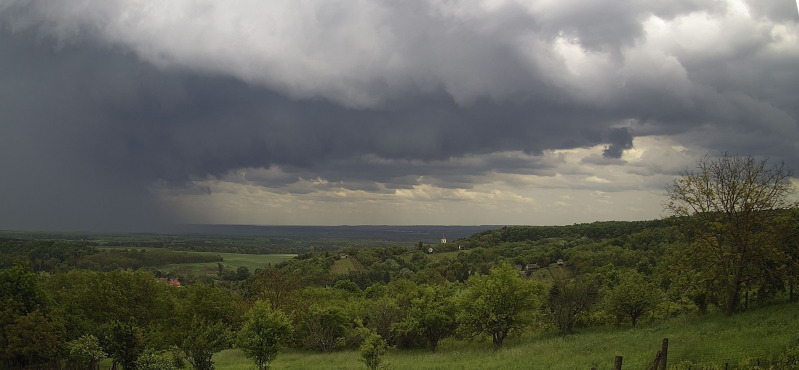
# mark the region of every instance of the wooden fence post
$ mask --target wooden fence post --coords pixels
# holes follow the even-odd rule
[[[614,366],[614,370],[620,370],[622,369],[622,365],[623,357],[621,356],[617,356],[615,357]]]
[[[668,338],[664,338],[662,342],[662,348],[657,352],[654,360],[649,368],[651,370],[666,370],[667,368],[668,341]]]

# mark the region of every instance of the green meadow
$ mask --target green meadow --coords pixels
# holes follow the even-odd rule
[[[364,266],[355,258],[342,258],[335,261],[330,269],[331,274],[345,275],[347,274],[364,270]]]
[[[702,316],[689,315],[654,323],[642,323],[639,328],[614,327],[585,329],[573,335],[533,334],[509,339],[502,349],[494,350],[490,340],[477,341],[443,340],[436,354],[421,350],[391,350],[383,360],[389,369],[592,369],[613,369],[615,356],[623,356],[623,369],[646,369],[653,360],[664,338],[669,338],[668,364],[670,368],[678,364],[691,365],[691,369],[716,368],[749,368],[753,365],[777,356],[788,348],[799,346],[799,303],[774,306],[739,314],[729,318],[720,313],[712,313]],[[323,353],[292,350],[280,353],[272,365],[272,369],[366,369],[357,350]],[[252,363],[237,349],[230,349],[215,354],[216,369],[221,370],[253,369]]]
[[[191,252],[201,254],[219,256],[223,258],[222,264],[236,268],[245,265],[252,273],[257,269],[263,268],[269,264],[274,265],[294,258],[297,254],[261,254],[257,255],[253,254],[223,253],[207,252]],[[218,270],[217,262],[205,262],[201,263],[192,263],[164,265],[161,269],[165,271],[173,271],[178,273],[199,275],[206,274],[215,274]]]
[[[115,250],[119,251],[123,250],[144,251],[151,253],[154,251],[167,254],[184,254],[190,256],[198,255],[201,256],[221,257],[223,261],[198,262],[194,262],[184,258],[176,263],[172,263],[154,266],[161,271],[194,276],[213,274],[217,274],[219,262],[234,269],[243,266],[247,267],[251,273],[268,265],[275,265],[296,257],[296,254],[255,254],[233,253],[209,252],[181,251],[177,251],[161,248],[146,247],[142,248],[118,247],[103,247],[102,250]]]

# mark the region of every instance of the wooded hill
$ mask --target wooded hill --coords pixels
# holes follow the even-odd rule
[[[631,326],[725,308],[725,295],[706,279],[710,274],[683,257],[693,244],[674,219],[630,222],[600,222],[562,226],[511,226],[487,230],[446,243],[405,243],[401,246],[368,248],[365,241],[332,251],[305,252],[293,259],[240,275],[229,273],[221,260],[218,271],[210,276],[180,276],[182,287],[171,286],[158,267],[168,263],[215,260],[213,256],[167,249],[106,249],[82,242],[8,238],[1,240],[0,298],[5,307],[0,313],[3,369],[34,366],[86,368],[106,357],[128,369],[171,368],[177,367],[212,368],[212,354],[235,346],[257,360],[259,348],[249,349],[255,324],[274,329],[278,342],[260,347],[267,355],[285,347],[325,352],[362,348],[376,334],[380,343],[398,351],[416,348],[437,349],[440,340],[488,337],[499,348],[507,337],[537,333],[575,333],[590,327]],[[781,262],[745,282],[735,313],[790,300],[796,279],[797,210],[780,211],[769,231],[781,254],[770,258]]]

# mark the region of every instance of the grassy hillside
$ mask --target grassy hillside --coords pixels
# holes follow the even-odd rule
[[[639,328],[596,328],[565,337],[551,334],[532,335],[508,340],[502,350],[493,350],[490,341],[474,342],[447,340],[442,342],[437,353],[420,350],[412,351],[390,351],[385,360],[391,369],[589,369],[612,369],[615,355],[623,356],[625,369],[644,369],[654,358],[663,338],[670,338],[669,367],[688,360],[695,365],[694,369],[715,365],[723,367],[726,362],[732,369],[743,363],[756,363],[774,357],[789,347],[799,346],[799,303],[775,306],[744,313],[728,318],[718,313],[701,316],[687,316],[649,325],[645,323]],[[365,368],[357,351],[344,351],[331,354],[297,351],[279,353],[272,369],[352,369]],[[252,364],[237,349],[219,352],[214,358],[219,370],[250,369]]]
[[[343,275],[364,270],[363,265],[355,258],[350,257],[348,258],[343,258],[335,261],[331,267],[329,271],[333,274]]]

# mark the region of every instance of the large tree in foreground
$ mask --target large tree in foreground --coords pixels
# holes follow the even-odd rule
[[[438,286],[424,286],[419,288],[416,298],[412,299],[410,309],[405,320],[393,326],[400,333],[420,335],[426,339],[432,352],[435,352],[440,340],[453,334],[457,327],[456,316],[456,301],[446,287]]]
[[[185,354],[186,359],[192,366],[196,370],[211,370],[215,368],[212,358],[214,354],[228,347],[231,340],[231,334],[229,329],[222,321],[214,322],[210,322],[199,317],[194,317],[181,342],[180,347]]]
[[[566,281],[556,281],[550,289],[547,302],[547,306],[551,320],[557,327],[561,333],[567,334],[572,333],[578,316],[582,313],[589,311],[594,304],[598,301],[598,288],[594,281],[586,278],[568,280]]]
[[[458,319],[460,325],[459,330],[468,336],[490,335],[496,347],[501,347],[505,338],[513,331],[522,329],[533,323],[536,313],[541,306],[541,297],[544,291],[543,286],[530,280],[520,278],[520,272],[508,263],[491,270],[488,275],[478,275],[470,278],[467,282],[468,289],[460,296],[461,314]]]
[[[282,311],[272,308],[269,302],[258,300],[246,316],[246,320],[243,327],[239,333],[237,343],[247,357],[253,360],[259,370],[268,369],[270,364],[275,358],[283,342],[287,339],[291,332],[291,325],[289,319]]]
[[[620,320],[625,317],[629,317],[634,328],[638,319],[644,315],[650,308],[657,304],[660,293],[657,287],[648,281],[644,275],[633,270],[626,272],[620,276],[618,284],[609,291],[606,296],[606,309],[608,313],[615,314]]]
[[[790,179],[791,171],[781,164],[774,166],[749,156],[734,156],[726,154],[719,157],[705,157],[698,162],[695,170],[683,172],[667,189],[667,198],[664,207],[678,220],[683,231],[691,242],[688,251],[677,251],[683,258],[678,259],[677,269],[687,269],[702,281],[696,282],[712,289],[710,295],[717,297],[717,304],[729,315],[734,313],[740,301],[742,289],[751,288],[784,272],[786,257],[776,240],[774,231],[776,211],[796,207],[788,198],[793,189]]]

